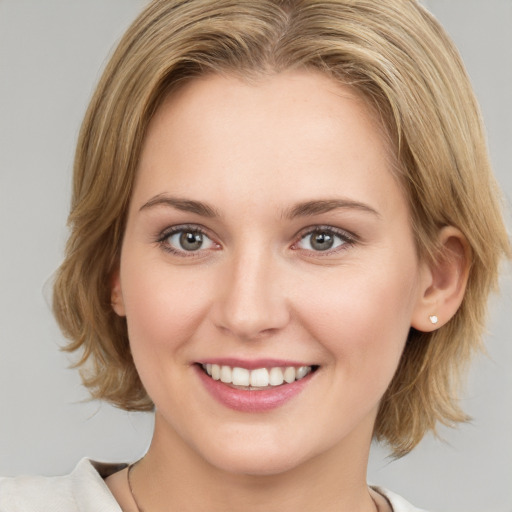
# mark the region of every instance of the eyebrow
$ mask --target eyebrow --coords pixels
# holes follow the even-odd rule
[[[303,202],[296,205],[291,208],[284,211],[283,216],[286,218],[292,219],[298,217],[312,216],[332,211],[338,209],[358,210],[372,214],[380,218],[379,212],[366,204],[356,201],[344,199],[325,199],[323,200],[315,200]]]
[[[282,217],[290,219],[317,215],[338,209],[359,210],[380,217],[379,213],[368,205],[357,201],[342,199],[325,199],[321,200],[312,200],[299,203],[283,211]],[[211,218],[220,217],[220,213],[213,207],[203,202],[183,198],[173,197],[164,194],[160,194],[147,201],[140,209],[140,211],[159,206],[165,206],[174,208],[183,211],[194,213],[200,216]]]
[[[214,208],[206,203],[188,199],[173,197],[163,194],[159,194],[148,201],[141,207],[139,211],[152,208],[158,206],[168,206],[183,211],[194,213],[201,216],[211,218],[220,216],[219,212]]]

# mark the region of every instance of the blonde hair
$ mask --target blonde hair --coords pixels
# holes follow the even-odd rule
[[[499,260],[511,251],[500,212],[499,193],[490,169],[480,114],[465,69],[454,46],[434,18],[413,0],[258,0],[156,0],[151,2],[126,32],[106,68],[90,104],[79,137],[75,161],[72,203],[69,224],[71,231],[64,260],[56,276],[54,288],[54,313],[69,342],[65,350],[81,350],[82,378],[94,398],[101,398],[127,410],[150,410],[153,406],[141,383],[131,357],[125,320],[114,313],[110,303],[111,277],[118,264],[127,210],[147,125],[164,97],[180,84],[206,73],[234,73],[245,78],[297,68],[315,69],[359,91],[378,112],[396,155],[396,171],[409,200],[412,222],[420,257],[435,258],[437,234],[442,226],[456,226],[467,238],[473,257],[466,293],[461,307],[450,322],[431,334],[411,330],[400,365],[381,403],[375,427],[375,438],[388,442],[397,457],[410,451],[437,422],[452,424],[467,419],[457,404],[460,377],[473,352],[480,346],[488,295],[497,283]]]

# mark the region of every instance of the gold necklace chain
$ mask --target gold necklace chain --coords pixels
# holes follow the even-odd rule
[[[128,468],[127,474],[127,478],[129,490],[138,512],[144,512],[144,510],[139,504],[137,500],[133,491],[131,480],[131,472],[134,467],[137,464],[138,460],[137,462],[130,464]]]
[[[128,466],[127,475],[127,480],[130,493],[138,512],[145,512],[144,510],[139,504],[136,498],[132,487],[131,478],[131,474],[132,470],[134,467],[139,461],[135,461],[137,462],[131,464]],[[379,512],[380,508],[377,502],[371,497],[374,504],[377,512]]]

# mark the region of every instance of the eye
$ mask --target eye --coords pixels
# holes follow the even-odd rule
[[[195,227],[177,227],[163,234],[159,241],[164,247],[167,250],[174,253],[191,253],[210,249],[216,246],[216,245],[202,230]]]
[[[311,231],[303,236],[296,245],[298,248],[310,251],[319,252],[324,252],[334,250],[342,246],[353,242],[353,239],[347,234],[334,229],[335,228],[318,228],[312,231]]]

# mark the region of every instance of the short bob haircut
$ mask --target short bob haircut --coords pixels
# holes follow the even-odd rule
[[[126,218],[141,150],[148,124],[164,98],[179,86],[199,76],[215,73],[251,80],[294,69],[311,69],[325,74],[338,83],[356,89],[379,116],[394,155],[396,176],[407,198],[419,257],[431,262],[438,252],[438,231],[446,225],[456,226],[466,238],[472,252],[470,275],[462,305],[450,322],[430,334],[411,329],[397,372],[381,402],[374,432],[375,439],[387,442],[396,457],[407,454],[428,431],[434,431],[438,421],[448,425],[467,420],[457,403],[460,381],[471,355],[480,346],[489,292],[497,286],[499,260],[511,250],[501,214],[500,193],[491,172],[479,109],[459,54],[437,21],[413,0],[152,0],[127,31],[106,67],[83,122],[76,153],[71,211],[69,219],[70,233],[65,256],[54,283],[54,313],[69,342],[66,351],[80,350],[81,377],[94,398],[104,399],[126,410],[150,410],[154,407],[140,381],[131,356],[125,319],[117,316],[111,308],[111,279],[118,265]]]

